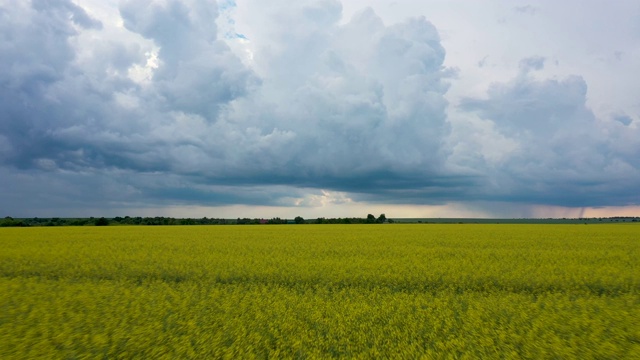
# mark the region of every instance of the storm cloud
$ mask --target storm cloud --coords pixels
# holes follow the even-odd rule
[[[31,215],[45,208],[74,214],[86,209],[159,208],[178,205],[221,206],[230,204],[310,207],[309,198],[332,190],[355,202],[391,204],[439,204],[468,201],[508,202],[576,207],[640,205],[640,132],[636,115],[619,112],[610,119],[600,118],[588,105],[589,83],[580,73],[550,78],[541,74],[551,61],[541,54],[522,58],[512,79],[493,82],[482,96],[453,97],[449,90],[465,73],[446,65],[447,52],[439,30],[423,15],[387,24],[373,8],[365,8],[346,18],[339,0],[244,2],[252,11],[243,15],[250,27],[234,28],[234,3],[205,0],[121,0],[113,23],[93,17],[89,3],[33,0],[17,4],[0,1],[0,181],[0,208],[8,214]]]

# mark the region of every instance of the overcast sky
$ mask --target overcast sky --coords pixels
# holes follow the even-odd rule
[[[636,0],[488,1],[333,0],[0,0],[0,217],[64,216],[289,217],[334,217],[386,213],[387,217],[556,217],[640,215],[640,3]]]

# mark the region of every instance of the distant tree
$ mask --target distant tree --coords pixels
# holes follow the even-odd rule
[[[304,220],[301,216],[297,216],[296,218],[295,216],[294,222],[297,224],[304,224],[305,221]]]
[[[375,223],[376,221],[376,219],[374,215],[370,214],[367,215],[366,223]]]
[[[184,218],[186,219],[180,219],[179,222],[180,225],[194,225],[196,224],[194,220],[189,218]]]
[[[25,227],[29,226],[28,224],[22,221],[13,219],[12,217],[8,216],[1,221],[0,222],[0,227]]]
[[[383,223],[387,220],[385,214],[381,214],[377,219],[376,221],[379,223]]]
[[[67,225],[72,226],[83,226],[87,224],[88,221],[89,220],[80,218],[81,219],[73,219],[68,221],[67,224]]]
[[[109,221],[106,218],[102,217],[100,218],[95,220],[94,224],[96,225],[94,226],[105,226],[109,225]]]

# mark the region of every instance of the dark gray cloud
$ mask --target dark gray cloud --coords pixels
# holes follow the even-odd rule
[[[218,38],[216,20],[218,16],[217,2],[204,0],[151,2],[150,1],[121,1],[120,11],[127,29],[153,41],[159,48],[158,56],[160,63],[153,76],[153,98],[145,100],[154,100],[154,109],[165,111],[181,111],[202,116],[210,121],[216,121],[220,107],[232,100],[247,93],[247,88],[259,80],[231,52],[226,44]]]
[[[621,124],[598,120],[586,105],[587,85],[582,77],[574,76],[559,80],[536,80],[525,74],[521,74],[510,82],[494,84],[488,91],[488,99],[466,99],[460,104],[463,110],[476,112],[478,116],[493,125],[498,136],[511,142],[510,151],[497,163],[490,164],[483,159],[469,164],[479,172],[484,173],[490,186],[485,187],[482,196],[487,200],[494,200],[582,207],[640,203],[640,196],[633,190],[640,181],[640,174],[637,157],[638,141],[624,139],[625,149],[619,146],[623,130]],[[637,129],[626,129],[637,135]]]
[[[630,126],[633,121],[633,120],[630,116],[622,114],[621,114],[614,116],[614,120],[626,126]]]
[[[386,26],[374,11],[367,8],[343,23],[339,1],[306,1],[271,7],[256,1],[269,15],[255,19],[261,31],[246,35],[252,43],[252,61],[242,61],[219,34],[216,24],[219,13],[216,0],[121,1],[119,11],[126,31],[147,41],[117,41],[95,35],[91,42],[80,42],[79,34],[100,33],[103,25],[72,1],[25,1],[13,7],[0,7],[0,162],[2,210],[69,209],[241,204],[290,206],[300,202],[307,192],[320,188],[344,192],[357,201],[414,204],[442,204],[451,201],[514,201],[574,206],[640,203],[636,193],[627,189],[638,181],[639,132],[627,116],[609,124],[596,118],[586,105],[587,84],[581,76],[550,80],[533,80],[529,72],[543,69],[545,58],[535,56],[521,61],[521,72],[510,82],[493,84],[485,98],[465,98],[458,109],[466,115],[475,114],[484,122],[485,137],[448,120],[449,103],[445,98],[453,72],[443,66],[446,53],[436,28],[421,16]],[[508,153],[496,155],[495,144],[507,144]],[[148,79],[139,80],[139,73],[149,73]]]
[[[553,132],[564,131],[568,128],[573,128],[580,125],[593,128],[594,116],[586,106],[586,99],[587,85],[581,77],[575,76],[560,80],[535,81],[524,74],[508,83],[496,83],[488,91],[488,99],[464,99],[461,104],[462,109],[478,112],[480,116],[496,123],[501,131],[510,133],[530,134],[540,136]]]
[[[526,58],[521,60],[519,65],[522,72],[528,72],[534,70],[540,70],[544,68],[545,63],[546,59],[543,57],[537,56],[532,57]]]
[[[366,10],[344,26],[339,25],[340,5],[331,1],[295,6],[283,17],[304,19],[294,34],[276,15],[269,26],[275,36],[291,37],[279,51],[267,50],[255,55],[266,58],[269,76],[262,79],[244,65],[217,36],[215,25],[216,1],[122,1],[120,8],[126,29],[153,41],[158,48],[158,65],[149,84],[140,84],[110,69],[123,70],[146,61],[142,48],[109,42],[93,47],[82,64],[78,62],[72,40],[80,26],[97,24],[71,2],[33,4],[19,9],[33,21],[5,23],[15,33],[30,37],[6,55],[6,69],[24,65],[25,71],[3,71],[7,86],[3,86],[6,114],[2,122],[4,165],[27,171],[43,171],[54,177],[60,172],[72,173],[126,171],[133,176],[148,174],[183,176],[187,184],[255,186],[259,184],[338,189],[375,194],[377,186],[405,186],[428,187],[433,181],[420,176],[443,177],[441,144],[448,131],[445,120],[444,50],[434,27],[422,17],[386,28],[372,10]],[[194,196],[199,192],[187,188],[180,190],[167,186],[171,198],[213,204],[224,202],[225,196]],[[46,51],[37,53],[28,42],[41,42]],[[159,194],[163,191],[144,192],[145,184],[132,185],[142,193]],[[66,10],[71,16],[44,16]],[[26,48],[33,53],[26,61],[15,57],[30,55]],[[53,34],[45,30],[52,27],[62,29]],[[128,186],[133,180],[120,178]]]
[[[530,15],[535,15],[539,10],[539,9],[531,5],[525,5],[521,6],[518,6],[514,7],[514,11],[520,13]]]
[[[78,103],[65,103],[68,97],[71,84],[64,83],[68,73],[76,71],[71,65],[75,57],[75,50],[68,40],[78,33],[78,27],[99,27],[99,23],[89,18],[83,10],[69,1],[33,1],[32,3],[23,2],[1,12],[0,33],[3,33],[0,79],[0,133],[3,134],[5,151],[3,158],[4,162],[19,167],[30,167],[42,155],[58,151],[57,145],[50,139],[49,132],[58,127],[71,124],[78,120],[76,116],[68,116],[71,111],[81,111],[89,97],[83,95]]]

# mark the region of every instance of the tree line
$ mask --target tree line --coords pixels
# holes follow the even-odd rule
[[[394,223],[393,219],[387,219],[384,213],[377,217],[369,213],[366,218],[359,218],[355,217],[347,218],[326,218],[322,217],[314,219],[308,220],[298,216],[293,219],[283,219],[276,217],[270,219],[254,218],[240,218],[234,219],[212,218],[205,217],[201,218],[146,217],[129,217],[131,216],[107,218],[103,217],[97,218],[92,217],[88,218],[37,218],[39,217],[16,219],[8,216],[0,221],[0,227],[21,227],[44,226],[98,226],[121,225],[144,225],[148,226],[169,225],[260,225],[283,224],[359,224]]]

